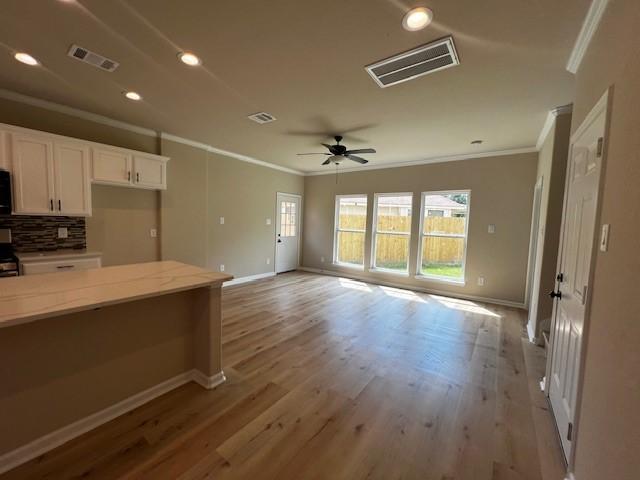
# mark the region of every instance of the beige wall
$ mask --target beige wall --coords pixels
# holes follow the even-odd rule
[[[215,270],[224,263],[226,272],[238,278],[274,271],[276,192],[303,194],[304,179],[300,176],[217,155],[202,149],[162,139],[162,154],[172,157],[168,167],[169,189],[161,194],[161,238],[162,258],[178,260]],[[220,226],[219,217],[225,217],[225,224]],[[266,225],[266,218],[271,219],[271,225]]]
[[[577,89],[572,130],[576,130],[587,114],[609,86],[613,85],[613,99],[601,204],[601,223],[611,225],[609,252],[597,252],[590,317],[586,325],[587,331],[583,377],[582,401],[578,411],[579,416],[575,449],[575,480],[635,480],[640,472],[640,350],[640,256],[637,251],[640,233],[640,110],[640,43],[637,38],[640,27],[640,2],[633,0],[611,0],[577,75]]]
[[[158,227],[159,193],[154,191],[102,186],[93,185],[92,190],[93,216],[86,220],[88,249],[103,252],[103,265],[110,265],[153,261],[159,259],[159,239],[150,237],[149,230]],[[105,125],[68,115],[21,103],[0,99],[0,122],[77,138],[158,154],[158,138]]]
[[[326,175],[305,177],[305,224],[303,265],[311,268],[345,272],[395,283],[405,284],[463,295],[495,299],[522,304],[524,299],[527,269],[533,190],[536,176],[537,153],[530,153],[389,169],[382,169],[340,174],[337,185],[335,175]],[[470,189],[471,193],[465,286],[454,286],[444,283],[414,279],[417,264],[418,238],[414,235],[411,242],[410,265],[410,277],[403,277],[398,275],[364,272],[332,265],[333,247],[335,194],[369,194],[369,223],[364,264],[370,264],[371,235],[370,230],[374,193],[393,192],[414,192],[413,213],[420,212],[420,194],[424,191]],[[419,214],[413,214],[413,232],[418,230]],[[496,234],[488,234],[488,224],[496,224]],[[481,287],[476,284],[478,276],[485,276],[485,285]]]
[[[535,266],[535,277],[531,286],[533,294],[530,310],[530,333],[541,342],[542,330],[549,331],[553,307],[553,301],[547,294],[555,288],[555,281],[565,185],[571,122],[571,114],[566,113],[556,117],[552,129],[547,136],[539,153],[538,162],[537,178],[542,180],[542,192],[540,206],[540,220],[537,234],[538,244]]]

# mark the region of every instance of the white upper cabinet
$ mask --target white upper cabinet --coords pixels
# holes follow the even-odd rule
[[[45,138],[17,133],[13,133],[11,139],[14,209],[14,213],[25,214],[53,214],[55,197],[54,187],[53,156],[53,142]]]
[[[101,184],[131,186],[132,178],[132,153],[116,149],[110,149],[106,147],[94,147],[92,150],[92,182]]]
[[[141,155],[133,155],[134,175],[133,180],[136,186],[142,188],[166,190],[166,159],[159,157],[153,157]]]
[[[162,190],[167,189],[166,164],[168,157],[146,153],[4,124],[0,124],[0,168],[12,173],[14,205],[14,214],[30,215],[91,216],[91,183],[147,189]]]
[[[86,145],[71,143],[56,143],[54,145],[54,170],[55,190],[57,203],[54,207],[59,215],[80,216],[91,216],[91,210],[90,159],[89,149]]]
[[[8,135],[4,132],[0,130],[0,170],[9,170],[9,164]]]

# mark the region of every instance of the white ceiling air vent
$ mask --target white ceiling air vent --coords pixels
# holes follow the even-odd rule
[[[381,61],[366,67],[367,71],[381,88],[387,87],[411,80],[421,76],[458,65],[459,61],[453,38],[450,36],[409,51]]]
[[[72,45],[68,53],[68,56],[109,72],[114,72],[119,65],[119,63],[105,57],[82,47],[76,45]]]
[[[260,124],[264,124],[272,122],[276,120],[276,118],[272,115],[265,112],[260,112],[248,116],[249,119],[255,122]]]

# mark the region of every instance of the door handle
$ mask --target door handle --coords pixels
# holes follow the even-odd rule
[[[277,243],[282,243],[282,241],[279,237],[277,240]]]
[[[555,292],[556,291],[552,291],[549,293],[549,297],[553,299],[558,297],[559,301],[562,297],[562,293],[561,291]]]

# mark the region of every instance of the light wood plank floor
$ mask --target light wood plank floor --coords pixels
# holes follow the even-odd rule
[[[297,272],[224,290],[223,360],[228,381],[211,392],[189,383],[1,477],[3,479],[87,478],[92,479],[287,479],[556,480],[563,479],[563,465],[551,418],[536,381],[544,371],[544,353],[524,339],[524,311],[373,285],[351,280]]]

